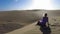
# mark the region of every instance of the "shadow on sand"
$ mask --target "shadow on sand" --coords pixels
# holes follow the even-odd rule
[[[13,23],[9,23],[7,24],[0,24],[0,34],[4,34],[12,31],[20,28],[24,26],[22,25]]]
[[[51,30],[49,26],[48,27],[46,26],[44,27],[40,27],[40,32],[41,30],[42,34],[51,34]]]

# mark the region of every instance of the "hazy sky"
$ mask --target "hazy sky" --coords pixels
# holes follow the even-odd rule
[[[27,9],[45,9],[49,10],[54,9],[60,9],[60,0],[0,0],[0,10],[19,10],[24,9],[22,10]]]

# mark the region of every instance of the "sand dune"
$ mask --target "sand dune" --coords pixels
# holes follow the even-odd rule
[[[8,30],[8,26],[10,28],[11,27],[11,29],[12,31],[17,30],[13,28],[16,28],[15,26],[17,26],[17,29],[21,28],[21,25],[22,25],[22,28],[24,26],[24,27],[37,21],[41,18],[43,13],[47,12],[48,14],[50,21],[51,24],[54,24],[54,22],[57,22],[60,21],[59,15],[60,16],[60,10],[59,11],[58,10],[49,10],[47,11],[47,10],[40,10],[40,11],[38,10],[37,11],[34,11],[34,10],[28,10],[26,11],[26,10],[25,11],[5,11],[6,12],[2,11],[2,12],[0,12],[0,25],[2,28],[7,27],[7,29],[3,29],[1,30],[2,33],[1,34],[9,33],[7,31],[12,32],[10,30]],[[5,33],[2,32],[2,30],[4,31],[6,31]],[[57,19],[57,21],[54,21],[54,19]],[[18,28],[17,24],[20,25]],[[10,26],[12,24],[12,26]],[[4,27],[3,26],[4,25]],[[5,26],[5,25],[7,25]],[[57,18],[58,17],[58,18]],[[10,25],[9,25],[10,24]]]
[[[33,11],[34,12],[26,11],[13,11],[9,12],[11,11],[7,12],[8,11],[4,12],[0,12],[0,28],[4,28],[2,29],[0,29],[1,30],[0,33],[1,34],[7,33],[15,30],[23,27],[30,24],[35,22],[36,21],[40,19],[40,18],[37,13]]]
[[[42,33],[40,29],[41,27],[40,26],[36,26],[36,23],[38,22],[35,22],[31,24],[24,27],[20,29],[18,29],[14,31],[7,33],[5,34],[42,34]],[[52,20],[52,19],[51,17],[49,21],[50,25],[49,24],[51,31],[50,33],[53,34],[60,34],[60,18],[59,20],[60,17],[56,17],[56,19],[57,21]],[[54,21],[54,22],[53,23],[53,21]],[[49,31],[49,30],[48,29],[48,31]],[[47,33],[48,33],[48,32],[47,31]]]

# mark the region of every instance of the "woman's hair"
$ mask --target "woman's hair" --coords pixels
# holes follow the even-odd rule
[[[46,12],[44,16],[47,17],[47,13]]]

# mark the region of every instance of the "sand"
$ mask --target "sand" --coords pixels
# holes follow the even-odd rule
[[[48,10],[50,11],[42,11],[44,10],[40,11],[34,11],[30,10],[32,11],[29,10],[27,11],[12,11],[0,12],[0,34],[30,34],[28,33],[33,34],[42,34],[41,30],[38,30],[41,28],[38,26],[36,26],[36,22],[37,24],[36,20],[37,22],[41,17],[42,19],[42,14],[46,12],[48,13],[49,20],[51,32],[53,34],[59,34],[60,32],[60,22],[59,24],[60,20],[60,13],[57,9],[56,11],[51,10],[53,11]]]
[[[6,34],[42,34],[42,33],[39,26],[36,25],[37,22],[35,22],[31,24],[20,29],[18,29],[9,33]],[[50,23],[51,34],[60,34],[60,25],[59,21],[60,19],[59,20],[60,17],[56,17],[56,20],[58,21],[53,22],[51,22],[55,20],[52,20],[49,21]],[[51,19],[51,17],[49,18]]]

